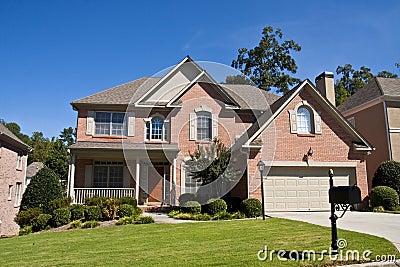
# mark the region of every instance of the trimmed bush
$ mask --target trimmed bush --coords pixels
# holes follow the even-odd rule
[[[52,218],[52,215],[48,214],[40,214],[33,223],[32,226],[32,230],[35,232],[47,229],[49,226],[50,219]]]
[[[376,171],[372,182],[372,187],[381,186],[387,186],[393,188],[397,193],[400,197],[400,162],[392,161],[388,161],[381,164]]]
[[[131,197],[123,197],[119,198],[119,199],[121,206],[122,204],[126,204],[130,205],[134,207],[137,207],[137,200],[135,198]]]
[[[246,215],[242,212],[239,211],[232,214],[232,219],[242,219],[246,218]]]
[[[212,217],[208,214],[198,214],[194,215],[193,219],[197,221],[208,221],[212,219]]]
[[[221,211],[217,213],[213,216],[213,220],[232,220],[232,214],[231,214],[226,211]]]
[[[93,196],[94,197],[86,198],[85,197],[85,201],[84,201],[87,206],[97,206],[102,207],[104,202],[109,198],[105,197]]]
[[[72,199],[69,197],[65,198],[61,198],[53,200],[49,202],[49,210],[51,213],[55,210],[61,208],[66,208],[70,207],[71,203],[72,203]]]
[[[22,197],[20,209],[22,211],[37,207],[41,208],[44,213],[50,213],[49,202],[53,200],[62,198],[62,188],[59,182],[59,178],[52,170],[47,167],[44,167],[32,178],[24,193]]]
[[[24,226],[26,227],[21,228],[19,232],[19,236],[27,235],[32,233],[32,226]]]
[[[120,203],[119,199],[111,198],[107,198],[103,203],[102,209],[103,219],[106,220],[114,220],[117,216],[117,212],[119,208]]]
[[[147,224],[154,223],[154,219],[150,216],[142,216],[144,217],[140,217],[136,222],[138,224]]]
[[[116,223],[116,225],[123,225],[134,224],[135,222],[135,218],[133,217],[123,217],[119,219]]]
[[[184,213],[180,212],[182,213],[175,214],[173,218],[177,219],[186,220],[195,220],[198,215],[202,215],[200,214]]]
[[[71,220],[71,213],[69,209],[70,208],[60,208],[53,211],[52,224],[55,227],[57,227],[68,224]]]
[[[173,218],[175,218],[173,217],[181,212],[178,210],[173,210],[168,213],[168,217]]]
[[[181,206],[185,206],[186,203],[190,201],[196,201],[196,194],[194,193],[185,193],[181,195],[180,195],[178,200],[180,205]]]
[[[40,208],[32,208],[27,210],[21,211],[17,214],[14,220],[20,227],[23,227],[28,226],[33,224],[33,223],[42,212]]]
[[[373,210],[373,212],[384,212],[385,210],[383,206],[377,206],[379,207],[374,207]]]
[[[227,206],[226,202],[222,199],[210,199],[207,203],[205,207],[206,207],[206,211],[209,215],[213,216],[220,212],[226,212],[227,208]]]
[[[81,204],[74,204],[70,206],[71,218],[71,220],[75,221],[76,220],[80,220],[84,219],[85,215],[85,206]]]
[[[102,215],[101,208],[98,206],[87,206],[85,210],[85,220],[88,221],[98,221],[102,219]]]
[[[387,186],[377,186],[372,189],[370,195],[371,203],[373,207],[383,206],[384,209],[388,210],[392,210],[398,206],[399,204],[399,198],[397,193],[394,189]]]
[[[75,220],[73,221],[69,224],[69,228],[72,229],[81,228],[82,226],[82,222],[79,220]]]
[[[193,214],[199,214],[201,211],[201,206],[199,202],[195,201],[187,201],[183,207],[181,207],[181,208],[183,212]]]
[[[136,207],[133,209],[133,212],[131,217],[135,218],[134,219],[134,220],[138,220],[142,214],[143,212],[140,208]]]
[[[101,225],[100,224],[98,221],[86,221],[82,226],[82,228],[95,228]]]
[[[251,218],[258,217],[262,215],[262,207],[261,203],[258,199],[250,198],[252,199],[247,199],[243,200],[240,206],[241,212],[242,212],[247,216],[245,217]]]
[[[119,208],[117,214],[119,218],[128,217],[132,216],[134,209],[135,208],[131,205],[127,204],[122,204]]]

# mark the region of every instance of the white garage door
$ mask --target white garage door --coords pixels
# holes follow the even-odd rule
[[[330,208],[328,197],[329,183],[328,168],[306,168],[272,167],[267,177],[264,178],[265,208],[266,212],[271,211],[316,211],[329,210]],[[355,172],[355,168],[334,168],[334,186],[354,184],[352,182]]]

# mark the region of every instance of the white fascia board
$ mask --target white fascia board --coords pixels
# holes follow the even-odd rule
[[[168,107],[172,106],[172,105],[176,100],[177,99],[189,88],[197,82],[205,73],[204,69],[200,74],[195,77],[190,83],[183,87],[183,89],[170,100],[166,105]]]
[[[352,161],[346,162],[317,162],[309,159],[308,163],[304,161],[262,161],[264,162],[266,166],[277,167],[338,167],[349,168],[353,168],[357,166],[357,162],[350,162]]]

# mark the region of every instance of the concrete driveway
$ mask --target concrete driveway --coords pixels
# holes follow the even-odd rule
[[[343,218],[337,220],[337,224],[338,228],[348,230],[364,233],[386,238],[394,244],[400,252],[400,214],[375,213],[369,212],[352,212],[348,211]],[[301,221],[323,226],[330,226],[330,212],[267,212],[268,216]],[[341,212],[336,212],[337,216],[341,215]]]

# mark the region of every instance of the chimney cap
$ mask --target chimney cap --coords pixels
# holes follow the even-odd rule
[[[328,72],[326,71],[322,73],[315,78],[315,81],[317,81],[323,78],[334,78],[334,73],[332,72]]]

